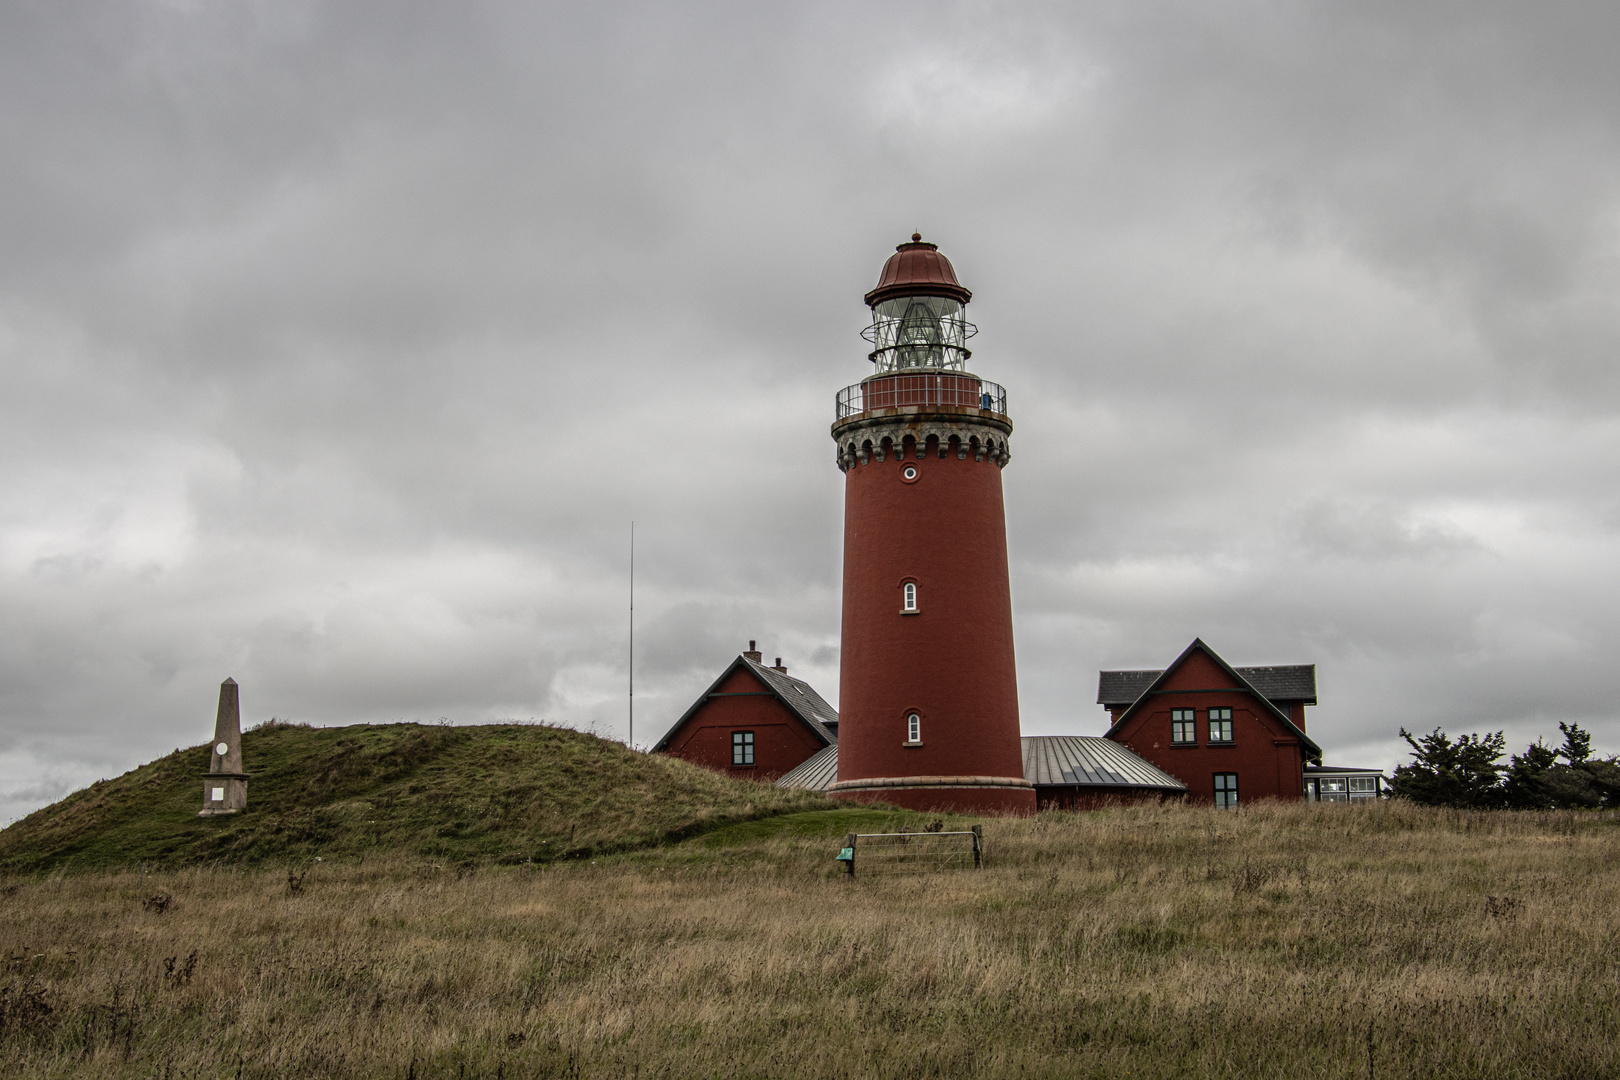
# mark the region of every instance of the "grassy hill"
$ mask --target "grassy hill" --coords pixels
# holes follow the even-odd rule
[[[145,862],[174,865],[322,856],[411,855],[444,861],[542,861],[645,846],[694,834],[713,826],[793,811],[824,809],[834,805],[818,796],[730,778],[670,758],[631,752],[620,744],[568,729],[523,725],[457,727],[408,724],[315,728],[272,723],[243,734],[244,759],[250,775],[248,811],[230,817],[200,818],[202,776],[210,762],[207,745],[182,750],[85,789],[0,830],[0,871],[27,872],[59,868],[87,869]]]

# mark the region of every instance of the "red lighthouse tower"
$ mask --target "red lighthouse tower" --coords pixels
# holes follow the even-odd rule
[[[883,266],[878,286],[865,297],[874,319],[863,335],[873,346],[874,374],[839,393],[833,432],[846,489],[838,779],[831,792],[835,797],[887,802],[913,808],[1002,813],[1034,813],[1036,792],[1023,776],[1001,475],[1012,429],[1002,387],[967,372],[967,339],[977,331],[963,316],[971,296],[936,246],[915,234]]]

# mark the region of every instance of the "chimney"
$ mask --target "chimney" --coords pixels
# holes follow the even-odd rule
[[[748,644],[748,650],[743,653],[743,656],[754,663],[761,664],[763,659],[762,655],[756,648],[756,640],[750,640]]]
[[[773,669],[784,674],[787,674],[787,668],[783,665],[781,657],[776,657]]]

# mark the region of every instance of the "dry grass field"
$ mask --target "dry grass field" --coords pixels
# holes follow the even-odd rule
[[[1231,814],[1172,806],[985,822],[989,866],[978,872],[843,879],[831,859],[851,816],[834,810],[747,823],[654,850],[532,867],[343,858],[288,866],[15,877],[0,883],[0,1074],[9,1077],[1293,1077],[1609,1077],[1620,1075],[1620,824],[1593,814],[1461,814],[1396,805],[1374,808],[1259,804]]]

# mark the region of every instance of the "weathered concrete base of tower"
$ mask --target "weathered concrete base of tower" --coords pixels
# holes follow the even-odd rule
[[[241,773],[209,773],[204,775],[204,807],[197,816],[215,816],[239,813],[246,809],[248,775]]]
[[[827,793],[835,799],[860,802],[881,802],[916,811],[1025,816],[1036,814],[1037,802],[1033,784],[1022,778],[978,776],[919,776],[894,778],[878,778],[838,781]]]

